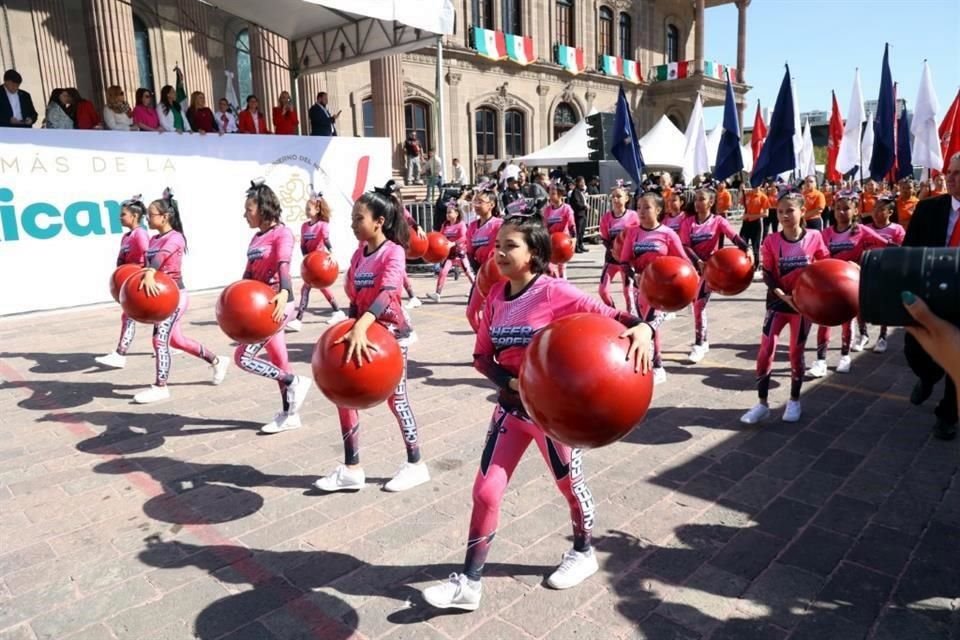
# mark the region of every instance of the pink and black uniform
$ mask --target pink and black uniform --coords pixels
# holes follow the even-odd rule
[[[671,229],[679,235],[681,227],[686,216],[682,212],[672,216],[668,214],[663,216],[662,224]]]
[[[768,289],[766,300],[766,310],[756,368],[758,392],[761,401],[767,402],[773,361],[779,335],[785,326],[790,326],[789,356],[791,368],[791,399],[798,401],[804,374],[804,349],[812,323],[773,292],[778,288],[790,295],[803,269],[816,261],[829,257],[829,251],[819,231],[803,230],[799,239],[792,241],[786,239],[781,232],[771,234],[765,238],[761,246],[761,262],[763,266],[763,279]]]
[[[584,552],[590,548],[595,504],[583,474],[582,451],[553,440],[525,414],[517,393],[509,389],[509,381],[517,376],[527,347],[536,333],[555,320],[576,313],[595,313],[616,319],[629,327],[639,324],[639,319],[625,312],[618,311],[585,294],[568,282],[542,275],[536,277],[521,291],[515,294],[509,293],[509,282],[499,282],[492,287],[486,300],[474,351],[474,367],[498,387],[499,393],[473,488],[473,506],[469,529],[464,573],[470,580],[479,580],[498,527],[501,503],[509,480],[531,441],[536,443],[570,509],[575,549]]]
[[[618,216],[611,210],[606,211],[601,217],[599,227],[600,237],[606,249],[599,290],[599,294],[604,303],[611,307],[616,306],[609,292],[610,283],[616,274],[620,274],[623,281],[623,293],[625,298],[627,311],[633,313],[634,298],[632,290],[632,281],[626,274],[617,257],[613,255],[613,247],[617,237],[628,228],[639,225],[639,219],[636,211],[628,208],[622,215]]]
[[[452,266],[458,266],[463,269],[469,282],[473,285],[474,279],[474,273],[469,262],[466,258],[468,245],[467,226],[465,222],[459,221],[454,223],[444,222],[440,231],[453,245],[448,258],[442,264],[437,280],[436,291],[438,295],[442,292],[449,271]]]
[[[301,225],[301,238],[300,247],[303,257],[315,250],[323,248],[330,252],[331,246],[329,235],[329,223],[318,218],[316,222],[306,221]],[[296,312],[296,319],[301,321],[308,306],[311,287],[305,283],[302,286],[300,302]],[[340,310],[330,289],[327,287],[319,289],[335,312]]]
[[[867,225],[858,224],[849,226],[844,232],[837,231],[836,226],[832,225],[823,230],[821,234],[832,258],[848,261],[860,264],[863,255],[866,251],[887,246],[889,242]],[[831,331],[829,326],[819,325],[817,333],[817,360],[825,360],[829,344]],[[852,338],[852,320],[842,324],[841,331],[841,356],[849,355]],[[862,335],[866,335],[866,325],[860,321],[859,326]]]
[[[878,234],[887,240],[889,246],[902,246],[906,233],[903,227],[899,224],[890,222],[884,227],[878,227],[875,221],[868,226]],[[868,332],[866,323],[858,319],[859,328],[862,335],[867,336]],[[886,339],[888,332],[888,328],[885,324],[880,327],[879,338]]]
[[[640,318],[647,322],[661,324],[664,314],[650,306],[639,286],[639,279],[645,268],[659,256],[674,256],[689,260],[678,235],[664,224],[659,224],[654,228],[649,230],[639,226],[631,227],[626,230],[618,259],[625,266],[625,277],[633,279],[636,284],[636,308]],[[662,368],[662,361],[660,345],[660,332],[655,330],[653,340],[654,344],[653,367]]]
[[[496,237],[503,223],[502,219],[498,217],[491,217],[484,222],[477,218],[468,225],[467,232],[467,258],[475,272],[478,273],[484,262],[491,258],[495,249]],[[482,309],[484,299],[476,289],[476,282],[474,282],[469,294],[466,311],[466,316],[475,333],[479,327],[479,315]]]
[[[156,366],[156,379],[155,386],[161,387],[167,384],[171,366],[170,346],[213,364],[217,356],[198,342],[183,335],[180,326],[181,321],[189,305],[189,297],[182,281],[182,261],[186,248],[185,237],[175,229],[151,237],[145,255],[146,265],[169,276],[179,287],[179,303],[173,314],[163,321],[154,325],[153,338]]]
[[[548,233],[552,234],[558,232],[566,233],[570,238],[576,238],[576,227],[573,209],[569,204],[564,203],[555,208],[549,204],[545,206],[542,213]],[[566,264],[561,264],[552,265],[558,276],[562,278],[566,278]]]
[[[117,267],[127,264],[144,265],[146,253],[149,243],[149,236],[145,227],[138,226],[124,234],[121,239],[121,245],[117,260]],[[116,350],[118,355],[126,355],[135,337],[136,323],[122,311],[121,318],[121,331]]]
[[[681,225],[679,236],[687,254],[695,266],[700,261],[706,262],[720,247],[721,237],[729,238],[740,250],[747,251],[747,244],[733,229],[726,218],[711,213],[703,222],[699,222],[696,215],[686,215]],[[698,292],[693,305],[695,325],[695,345],[701,345],[708,342],[706,308],[711,292],[705,278],[701,278]]]
[[[397,338],[403,357],[403,374],[397,387],[386,402],[396,419],[405,444],[408,462],[415,463],[421,461],[417,424],[407,394],[407,367],[408,339],[412,333],[409,319],[401,304],[401,294],[406,265],[406,255],[403,247],[386,239],[378,248],[369,253],[366,244],[356,250],[351,260],[345,287],[350,303],[349,317],[356,319],[369,312]],[[344,445],[345,465],[359,465],[359,416],[357,410],[337,407]]]

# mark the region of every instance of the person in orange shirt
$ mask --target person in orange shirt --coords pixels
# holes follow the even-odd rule
[[[296,110],[292,104],[290,94],[286,91],[282,91],[278,99],[278,105],[273,108],[273,120],[274,130],[277,135],[296,135],[299,122]]]
[[[897,201],[897,218],[896,222],[906,230],[908,227],[916,206],[919,201],[914,192],[915,187],[913,182],[910,178],[906,178],[900,182],[899,197]]]
[[[259,109],[259,103],[258,99],[254,94],[247,97],[247,108],[241,111],[238,118],[238,131],[242,134],[267,134],[271,133],[269,129],[265,115]]]
[[[770,207],[770,201],[761,186],[747,192],[745,198],[745,210],[739,235],[752,246],[754,256],[760,256],[760,248],[763,232],[763,221]],[[755,270],[760,271],[761,267],[759,258],[755,263]]]
[[[931,182],[931,186],[929,192],[926,197],[935,197],[946,193],[946,181],[945,176],[941,173],[936,176]]]
[[[717,183],[716,204],[716,213],[722,217],[726,218],[728,212],[732,205],[732,194],[727,188],[726,181],[720,181]]]
[[[817,187],[816,176],[808,176],[805,180],[803,190],[804,204],[804,219],[806,228],[818,230],[823,230],[823,225],[822,214],[826,204],[825,196]]]
[[[674,192],[672,185],[672,176],[667,172],[663,172],[660,176],[659,182],[661,189],[661,195],[664,203],[668,203],[670,200]]]
[[[877,183],[871,179],[866,182],[863,193],[861,195],[861,221],[865,224],[872,224],[872,213],[876,205],[877,199]]]

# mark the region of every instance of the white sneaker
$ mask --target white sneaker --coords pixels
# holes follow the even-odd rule
[[[385,484],[384,489],[390,492],[398,492],[407,490],[429,481],[430,477],[429,471],[425,463],[413,463],[405,462],[390,481]]]
[[[415,309],[421,307],[423,303],[418,297],[414,296],[408,300],[405,306],[408,309]]]
[[[451,574],[447,582],[424,589],[423,594],[424,600],[432,606],[440,609],[452,608],[473,611],[479,607],[482,594],[481,582],[469,580],[464,574]]]
[[[665,316],[665,321],[673,320],[677,317],[675,312],[668,312]]]
[[[770,414],[770,410],[768,406],[762,403],[758,403],[744,414],[740,418],[741,423],[752,425],[766,419]]]
[[[274,434],[299,428],[302,426],[301,420],[298,414],[294,414],[281,411],[275,415],[272,421],[262,426],[259,432],[265,434]]]
[[[560,565],[549,577],[547,581],[549,587],[560,590],[576,586],[598,571],[598,563],[593,548],[585,552],[579,552],[573,549],[564,554]]]
[[[321,478],[315,481],[312,485],[317,489],[326,492],[333,492],[345,490],[360,490],[364,488],[365,484],[365,474],[362,468],[351,469],[344,465],[339,465],[333,474]]]
[[[821,360],[817,359],[819,360],[815,360],[813,364],[808,371],[808,375],[814,378],[822,378],[827,375],[828,369],[826,360]]]
[[[288,413],[293,414],[298,414],[304,403],[305,399],[311,388],[311,379],[305,376],[295,376],[294,380],[288,387],[286,393],[287,401],[289,405]]]
[[[869,337],[865,335],[860,335],[851,347],[854,352],[861,352],[867,345],[869,341]]]
[[[841,356],[836,368],[837,373],[849,373],[851,368],[852,361],[850,355]]]
[[[159,386],[151,385],[150,388],[140,392],[135,395],[133,401],[137,404],[147,404],[160,401],[165,400],[170,398],[170,392],[167,386]]]
[[[709,343],[704,342],[702,345],[694,345],[688,357],[688,362],[695,364],[699,363],[709,351]]]
[[[800,401],[796,400],[789,400],[785,408],[782,419],[785,422],[798,422],[802,414],[802,409]]]
[[[229,360],[223,357],[218,357],[211,366],[213,369],[213,374],[212,385],[219,385],[224,381],[229,365]]]
[[[435,303],[439,302],[440,296],[439,294],[435,292],[430,292],[432,293],[428,293],[426,297],[430,300]]]
[[[667,376],[664,367],[657,367],[653,369],[653,380],[655,385],[665,382]]]
[[[103,356],[96,357],[95,360],[98,364],[108,367],[120,369],[124,368],[126,363],[126,357],[114,351]]]
[[[303,324],[301,320],[294,318],[289,321],[285,326],[285,330],[291,332],[301,332]]]
[[[882,337],[878,339],[873,348],[873,352],[878,353],[885,353],[888,347],[886,339]]]
[[[346,313],[338,309],[327,319],[326,323],[332,325],[347,319]]]
[[[411,346],[419,341],[418,335],[415,331],[411,331],[407,337],[398,339],[398,343],[402,346],[410,347]]]

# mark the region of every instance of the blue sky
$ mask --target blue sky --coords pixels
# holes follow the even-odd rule
[[[754,88],[747,94],[748,108],[745,113],[746,126],[752,126],[757,98],[764,108],[772,109],[784,72],[784,62],[789,63],[800,111],[830,110],[831,89],[836,91],[842,117],[846,117],[855,69],[860,67],[861,85],[865,100],[875,100],[878,94],[884,43],[889,41],[892,76],[898,87],[898,97],[907,99],[907,108],[912,112],[925,58],[928,62],[940,106],[940,118],[945,113],[960,87],[960,0],[753,0],[747,10],[747,50],[746,81]],[[737,8],[732,4],[707,9],[705,17],[705,57],[723,64],[736,65]],[[722,121],[722,106],[705,109],[705,122],[708,130]]]

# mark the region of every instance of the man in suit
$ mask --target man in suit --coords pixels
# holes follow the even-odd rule
[[[31,128],[36,121],[37,115],[30,94],[19,89],[22,82],[22,77],[17,71],[10,69],[5,72],[3,78],[3,85],[4,89],[0,94],[0,127],[10,127]]]
[[[328,108],[327,103],[327,92],[320,92],[317,96],[315,104],[309,110],[309,116],[311,128],[310,135],[315,136],[337,136],[335,121],[341,112],[332,115]]]
[[[904,242],[904,246],[927,247],[955,247],[960,252],[960,153],[956,153],[950,160],[946,174],[947,194],[925,199],[916,205]],[[905,355],[909,365],[918,378],[910,397],[912,403],[919,406],[929,398],[935,385],[941,377],[945,377],[944,395],[935,410],[934,436],[943,440],[951,440],[956,437],[958,422],[957,390],[955,384],[912,336],[906,335],[905,340]]]

